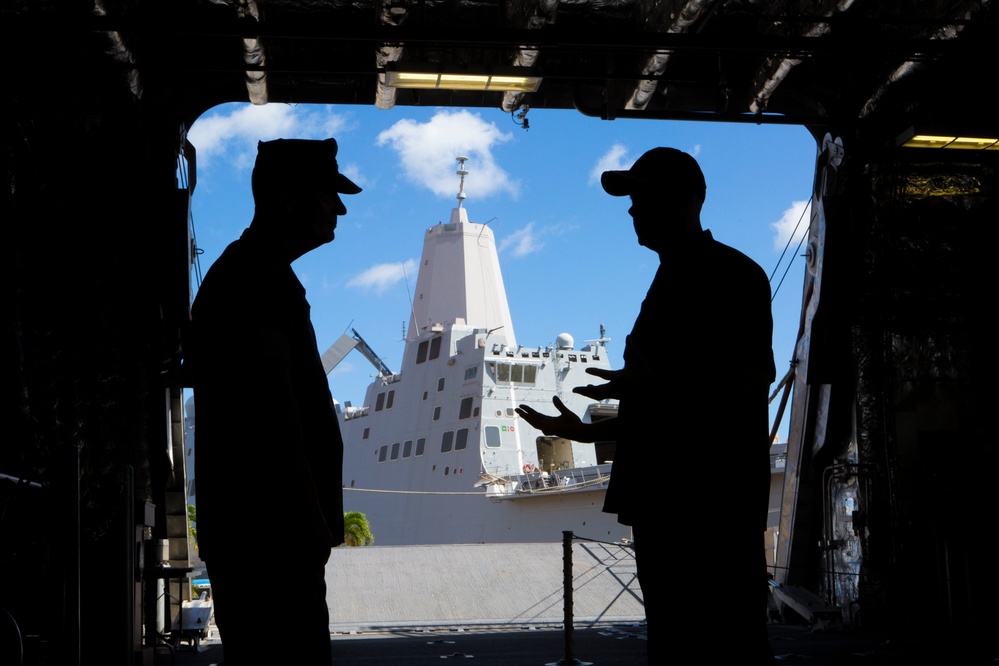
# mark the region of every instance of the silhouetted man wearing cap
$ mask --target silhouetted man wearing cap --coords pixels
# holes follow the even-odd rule
[[[205,276],[193,306],[193,347],[191,357],[197,413],[195,467],[199,552],[209,571],[216,620],[228,666],[256,663],[330,666],[331,650],[324,572],[331,549],[343,542],[342,469],[343,443],[311,321],[304,289],[290,266],[296,258],[334,239],[338,216],[347,213],[339,194],[356,194],[362,190],[338,171],[336,141],[280,140],[260,143],[251,182],[256,209],[250,227],[224,251]],[[290,622],[295,626],[295,641],[282,640]]]
[[[581,441],[618,441],[604,511],[618,514],[619,522],[632,526],[638,574],[647,616],[649,662],[659,664],[678,653],[682,639],[685,651],[698,642],[705,663],[727,656],[739,659],[731,663],[769,663],[773,658],[767,638],[765,541],[770,481],[768,415],[768,390],[775,377],[769,280],[763,270],[744,254],[718,242],[701,226],[700,213],[706,190],[702,172],[692,156],[671,148],[653,148],[637,160],[630,170],[603,172],[602,187],[613,196],[631,196],[630,212],[639,243],[659,254],[661,263],[625,345],[623,370],[615,371],[587,370],[607,383],[577,387],[573,391],[595,399],[618,398],[618,417],[585,425],[555,397],[560,416],[545,416],[523,404],[516,411],[541,431]]]

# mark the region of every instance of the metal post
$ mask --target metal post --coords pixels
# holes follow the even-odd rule
[[[572,565],[572,532],[563,530],[563,577],[564,599],[564,625],[565,663],[570,664],[575,663],[573,651],[573,606]]]
[[[573,648],[573,608],[572,545],[573,532],[569,531],[563,531],[563,569],[564,651],[565,655],[563,659],[556,662],[551,662],[546,666],[563,666],[567,665],[582,666],[591,666],[592,662],[582,662],[574,657]]]

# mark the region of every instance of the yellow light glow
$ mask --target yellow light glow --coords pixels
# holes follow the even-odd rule
[[[918,148],[937,148],[967,150],[994,150],[999,149],[999,140],[994,138],[976,137],[967,137],[948,135],[915,134],[901,145],[905,147]]]
[[[483,76],[452,74],[442,74],[440,77],[439,87],[444,89],[461,90],[484,90],[488,88],[489,76]]]
[[[439,80],[439,75],[435,74],[426,74],[407,72],[390,72],[386,74],[386,84],[391,86],[405,88],[436,88]]]
[[[997,143],[996,139],[972,137],[956,137],[953,142],[948,148],[960,149],[979,150],[987,149]]]
[[[385,84],[391,87],[402,88],[497,91],[535,92],[540,85],[541,78],[529,76],[455,74],[407,72],[403,71],[386,71],[385,76]]]
[[[541,77],[509,76],[493,76],[491,79],[489,89],[496,90],[496,89],[513,91],[530,92],[535,92],[538,88],[541,81]]]

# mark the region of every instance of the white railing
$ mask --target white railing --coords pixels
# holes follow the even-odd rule
[[[505,476],[507,483],[490,485],[487,489],[487,494],[495,499],[525,496],[532,496],[589,491],[606,487],[611,475],[611,464],[600,465],[578,468],[572,468],[545,473],[536,471],[530,473]]]

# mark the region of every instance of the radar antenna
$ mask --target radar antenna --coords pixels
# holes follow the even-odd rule
[[[458,208],[462,208],[462,203],[466,196],[464,189],[465,176],[469,173],[465,168],[465,162],[467,162],[469,158],[464,156],[459,156],[455,159],[459,162],[459,167],[455,174],[460,175],[459,191],[457,195],[458,204]]]
[[[606,343],[612,339],[607,337],[606,336],[606,330],[604,325],[600,323],[600,337],[597,339],[593,339],[585,340],[585,342],[590,342],[595,343],[602,347],[606,346]]]

